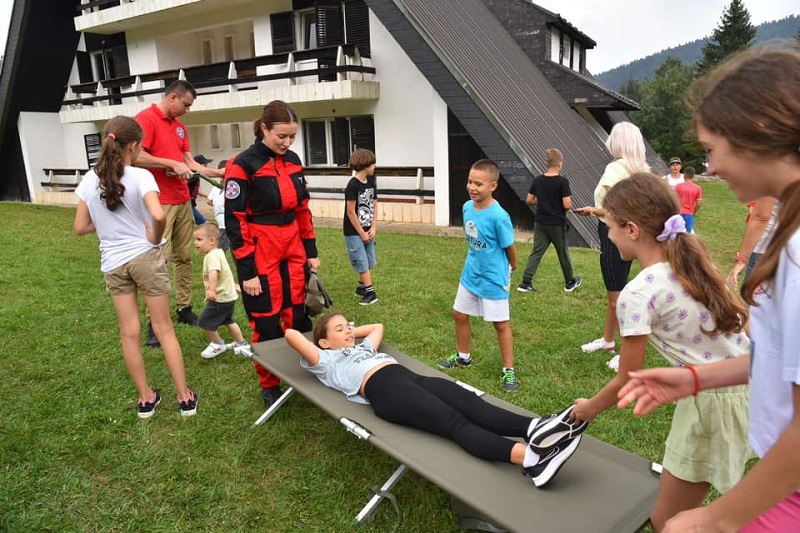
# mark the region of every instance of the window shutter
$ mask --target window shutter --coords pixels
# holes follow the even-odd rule
[[[88,52],[76,51],[76,57],[78,72],[80,83],[88,83],[94,81],[91,66],[91,60]]]
[[[363,0],[346,0],[344,3],[345,12],[346,34],[346,43],[357,46],[362,57],[370,57],[369,11]]]
[[[274,13],[270,15],[270,19],[272,38],[272,53],[275,54],[294,51],[296,48],[295,44],[294,23],[293,12],[289,11],[290,12]]]
[[[335,118],[333,125],[333,136],[332,143],[334,150],[334,164],[339,166],[348,165],[350,153],[350,126],[347,118]]]
[[[317,33],[317,42],[319,47],[330,46],[344,44],[343,24],[343,20],[341,8],[338,2],[332,3],[325,3],[321,2],[316,5],[315,10]]]
[[[101,146],[101,133],[96,133],[92,134],[84,135],[85,150],[86,152],[88,167],[92,168],[97,161],[99,157]]]
[[[360,148],[368,149],[375,152],[374,119],[373,115],[351,116],[350,121],[352,144],[353,149]]]
[[[324,165],[328,164],[327,155],[326,123],[321,121],[311,121],[303,123],[306,130],[306,160],[308,165]]]
[[[113,77],[125,77],[130,76],[130,71],[127,50],[127,46],[123,45],[121,46],[114,46],[111,50],[111,57],[113,65],[112,69],[113,71]]]

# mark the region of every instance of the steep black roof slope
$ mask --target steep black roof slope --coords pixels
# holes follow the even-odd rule
[[[592,205],[595,186],[606,165],[611,159],[601,140],[576,112],[572,110],[483,3],[479,0],[462,0],[458,2],[444,2],[439,0],[365,0],[368,5],[434,87],[457,118],[489,157],[499,162],[504,177],[521,198],[525,197],[532,175],[542,172],[545,151],[550,148],[559,148],[565,156],[564,174],[570,179],[574,205]],[[571,222],[587,245],[597,247],[596,221],[590,218],[570,216]]]

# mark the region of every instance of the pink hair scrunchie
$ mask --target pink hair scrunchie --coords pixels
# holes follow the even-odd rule
[[[664,230],[656,237],[656,241],[663,242],[667,240],[674,241],[676,236],[681,233],[686,233],[686,228],[684,219],[679,215],[673,215],[664,223]]]

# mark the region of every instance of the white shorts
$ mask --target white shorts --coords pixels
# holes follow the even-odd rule
[[[453,307],[455,311],[472,316],[483,317],[486,322],[505,322],[510,320],[510,312],[508,299],[496,300],[480,298],[459,283],[458,289]]]

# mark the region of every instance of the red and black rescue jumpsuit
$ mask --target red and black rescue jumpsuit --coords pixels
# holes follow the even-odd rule
[[[289,151],[283,156],[277,155],[258,140],[252,146],[240,154],[226,168],[224,192],[226,230],[235,260],[240,284],[258,276],[263,293],[252,297],[242,290],[243,304],[249,318],[253,343],[283,337],[285,329],[291,328],[305,333],[313,328],[305,307],[306,265],[308,258],[317,258],[317,251],[311,213],[308,206],[309,196],[300,159],[295,152]],[[254,362],[263,390],[279,385],[280,380],[262,366]]]

